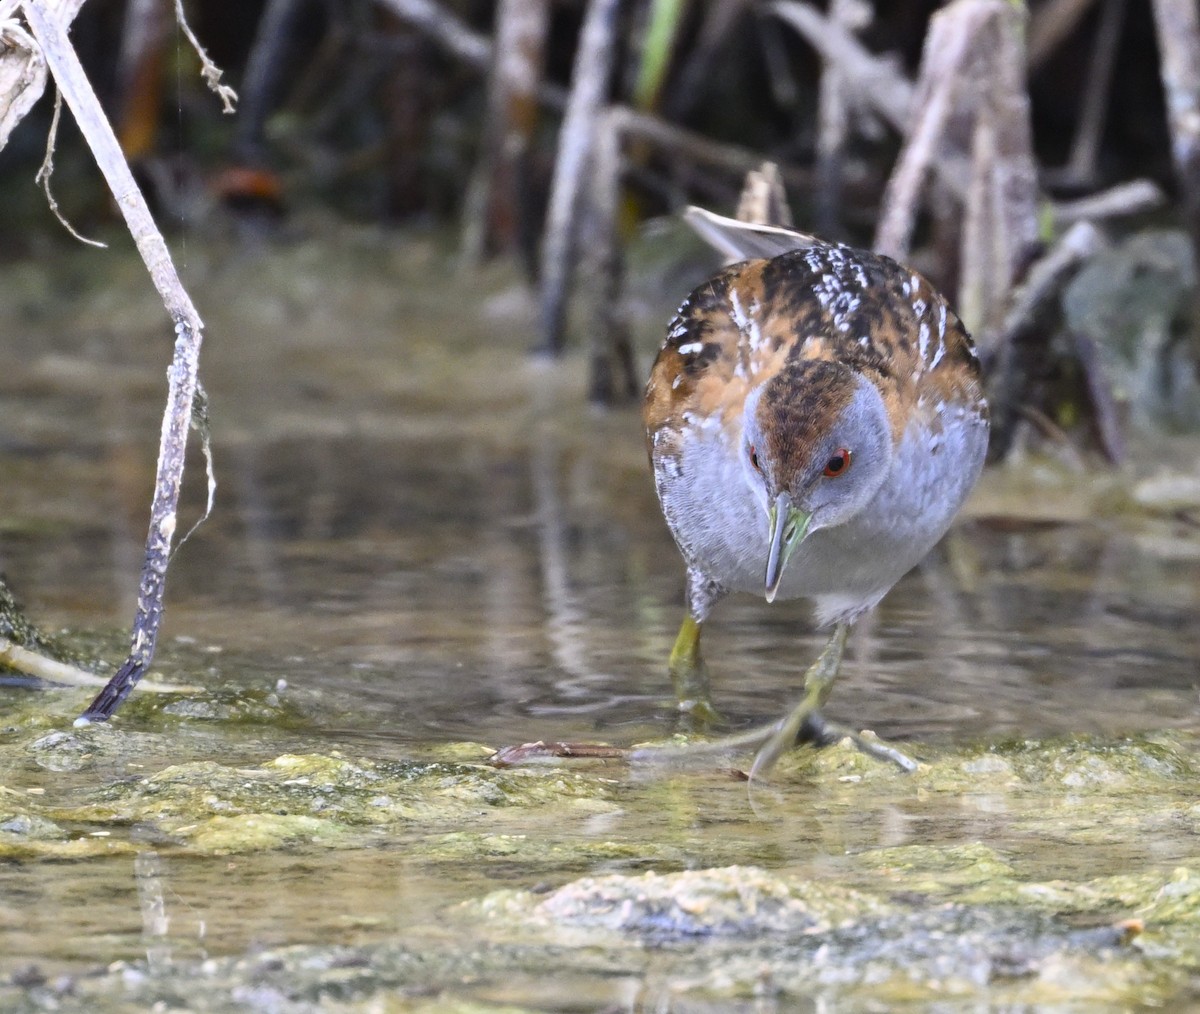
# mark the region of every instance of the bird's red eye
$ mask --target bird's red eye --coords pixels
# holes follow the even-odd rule
[[[748,449],[749,460],[752,467],[757,471],[761,472],[761,468],[760,463],[755,446],[751,445]]]
[[[827,477],[835,477],[841,475],[847,470],[851,462],[851,453],[849,449],[845,448],[840,448],[831,457],[827,462],[823,471],[823,475]]]

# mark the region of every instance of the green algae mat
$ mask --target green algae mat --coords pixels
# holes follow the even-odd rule
[[[496,769],[482,745],[454,744],[407,761],[320,754],[286,754],[249,766],[206,760],[151,767],[165,737],[111,726],[69,731],[7,730],[0,765],[1,933],[28,922],[32,871],[59,881],[87,863],[98,871],[76,887],[78,904],[105,907],[104,893],[127,893],[141,923],[90,927],[119,958],[79,969],[81,944],[40,965],[10,962],[0,1004],[4,1010],[171,1010],[676,1009],[760,1009],[763,1003],[890,1009],[961,1003],[1023,1009],[1127,1009],[1200,997],[1200,763],[1195,740],[1182,734],[1050,742],[1017,741],[962,751],[923,748],[921,769],[907,775],[866,759],[847,745],[790,755],[770,783],[749,785],[736,776],[737,757],[635,765],[613,760]],[[242,907],[294,919],[294,944],[197,932],[197,912],[232,890]],[[68,913],[59,928],[66,939],[86,924]],[[110,764],[119,755],[125,773],[112,778]]]

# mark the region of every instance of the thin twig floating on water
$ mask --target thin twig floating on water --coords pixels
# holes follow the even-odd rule
[[[107,683],[106,679],[77,666],[62,662],[17,644],[7,638],[0,637],[0,665],[47,682],[67,686],[90,687],[104,687]],[[140,684],[141,689],[148,692],[166,694],[199,693],[202,688],[189,685],[169,685],[147,680]]]

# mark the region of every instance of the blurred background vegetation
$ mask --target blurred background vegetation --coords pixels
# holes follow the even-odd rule
[[[233,165],[252,163],[279,172],[288,203],[324,202],[350,216],[400,223],[458,222],[484,140],[487,115],[486,63],[450,52],[442,36],[376,0],[192,0],[186,5],[193,29],[242,96],[240,116],[225,118],[198,76],[194,53],[180,42],[169,0],[86,0],[71,35],[134,160],[174,162],[177,185],[229,186],[220,174]],[[804,182],[816,161],[821,59],[798,33],[749,2],[639,2],[623,4],[610,94],[711,139],[740,145],[795,169],[794,180]],[[1173,187],[1171,152],[1151,5],[1124,1],[1110,75],[1102,84],[1105,109],[1093,160],[1070,166],[1107,4],[1100,1],[1032,0],[1029,84],[1035,150],[1047,190],[1059,197],[1075,196],[1139,176]],[[546,14],[542,88],[560,98],[540,104],[531,143],[531,215],[541,212],[552,173],[562,94],[568,88],[585,7],[583,0],[533,0]],[[698,167],[681,171],[676,162],[652,151],[627,182],[643,215],[670,211],[681,196],[731,206],[739,188],[735,178]],[[848,156],[843,184],[854,196],[842,210],[846,235],[866,243],[874,226],[873,213],[900,142],[896,133],[869,127],[858,132]],[[859,36],[870,50],[891,56],[914,78],[934,0],[876,2]],[[51,108],[43,101],[14,136],[2,166],[5,203],[41,207],[29,174],[41,161]],[[104,212],[104,197],[69,127],[58,160],[60,203],[81,223]],[[439,10],[483,43],[493,38],[497,0],[442,0]],[[813,192],[794,187],[798,221],[805,221]],[[64,184],[69,171],[93,181],[93,192]],[[9,254],[22,233],[10,217],[5,228]],[[676,18],[666,29],[651,31],[651,22],[662,17]],[[188,211],[173,205],[165,225]]]
[[[589,271],[593,365],[592,398],[606,403],[636,394],[641,377],[611,309],[620,299],[624,252],[641,224],[695,202],[731,214],[746,171],[763,159],[779,164],[798,228],[870,247],[906,129],[932,94],[921,73],[935,0],[830,0],[822,4],[678,0],[191,0],[186,9],[193,29],[241,96],[238,116],[226,116],[207,91],[168,0],[87,0],[71,35],[166,230],[284,236],[296,214],[320,206],[353,220],[442,231],[465,263],[513,257],[542,292],[541,351],[563,348],[571,265],[600,251]],[[1129,417],[1185,428],[1198,422],[1194,249],[1200,234],[1200,127],[1187,155],[1168,110],[1195,95],[1200,69],[1193,0],[1035,0],[1009,4],[1024,25],[1016,78],[1027,91],[1028,125],[1037,201],[1017,210],[1030,222],[989,308],[967,289],[963,187],[932,186],[899,253],[953,294],[989,356],[1001,450],[1011,445],[1018,415],[1054,440],[1078,420],[1090,420],[1090,440],[1112,459],[1122,456],[1121,428]],[[0,167],[6,209],[2,253],[13,258],[64,241],[32,179],[42,157],[52,104],[43,100],[13,135]],[[79,135],[67,125],[60,133],[54,190],[66,216],[85,234],[114,215]],[[1107,230],[1053,282],[1049,296],[1015,321],[1009,291],[1080,217],[1097,221]],[[598,116],[620,112],[619,191],[596,197]],[[1099,255],[1118,258],[1100,268],[1100,279],[1129,278],[1113,309],[1068,286]],[[977,113],[955,107],[926,175],[938,176],[938,160],[978,159],[956,123]],[[1002,67],[973,59],[954,68],[979,95],[1003,90]],[[1196,81],[1170,72],[1159,52],[1162,38],[1178,39]],[[1117,338],[1098,333],[1143,296],[1152,305]],[[569,179],[571,117],[582,110],[576,183]],[[1126,257],[1109,249],[1146,230],[1159,231]],[[555,193],[572,221],[570,237],[555,237]],[[1099,210],[1075,203],[1133,182]],[[1166,316],[1147,337],[1145,314]],[[1138,286],[1145,275],[1159,286],[1146,296]]]

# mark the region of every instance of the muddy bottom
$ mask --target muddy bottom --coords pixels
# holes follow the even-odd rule
[[[190,241],[184,275],[208,327],[202,367],[211,399],[219,491],[216,513],[180,550],[172,568],[158,673],[203,693],[133,696],[113,724],[74,730],[89,691],[0,686],[0,984],[4,1009],[306,1010],[720,1008],[1008,1004],[1111,1010],[1200,999],[1200,812],[1195,801],[1200,700],[1200,498],[1186,480],[1200,473],[1200,441],[1161,439],[1117,473],[1025,459],[991,472],[948,539],[860,625],[829,715],[897,742],[924,766],[909,777],[841,747],[789,756],[767,784],[739,781],[747,755],[630,764],[618,759],[496,770],[484,762],[494,747],[535,740],[665,742],[678,730],[664,663],[682,613],[682,567],[656,507],[635,407],[601,414],[584,406],[585,361],[532,361],[533,305],[503,270],[458,276],[436,243],[314,223],[290,242],[254,249]],[[36,622],[111,668],[121,660],[144,536],[170,330],[139,265],[118,254],[69,251],[52,263],[5,266],[0,358],[0,568]],[[730,733],[780,716],[822,643],[802,603],[722,602],[705,636],[716,704]],[[646,303],[637,343],[645,369],[681,283]],[[200,458],[191,469],[183,528],[204,503]]]

